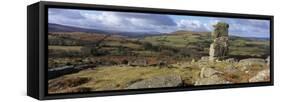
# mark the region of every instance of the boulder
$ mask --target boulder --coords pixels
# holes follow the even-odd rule
[[[258,68],[262,69],[264,67],[252,67],[252,65],[266,65],[266,61],[264,59],[258,58],[247,58],[249,59],[244,59],[240,60],[238,64],[239,64],[240,68],[241,71],[245,71],[253,68]]]
[[[229,58],[225,60],[225,62],[232,63],[238,62],[237,61],[237,60],[233,58]]]
[[[263,82],[270,81],[270,70],[269,69],[265,69],[259,72],[253,77],[249,79],[249,82]]]
[[[203,78],[210,77],[216,74],[221,74],[223,73],[212,68],[204,68],[206,67],[202,68],[200,74],[200,78]]]
[[[264,59],[258,58],[249,58],[247,59],[243,59],[239,61],[239,64],[244,65],[249,65],[260,64],[258,65],[263,64],[267,63],[266,62]]]
[[[268,66],[269,64],[270,66],[270,56],[268,56],[266,60]]]
[[[202,58],[198,61],[204,61],[202,62],[206,61],[209,61],[209,56],[205,56],[201,57]]]
[[[127,89],[134,89],[151,88],[156,88],[171,87],[175,87],[183,85],[183,83],[181,77],[178,75],[170,74],[172,75],[167,75],[159,76],[143,80],[136,82],[127,87]]]
[[[213,76],[205,78],[201,78],[195,82],[195,86],[202,85],[208,85],[223,84],[229,84],[233,83],[222,78],[217,75],[213,75]]]

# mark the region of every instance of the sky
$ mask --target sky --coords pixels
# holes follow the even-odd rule
[[[167,33],[174,32],[180,30],[192,31],[199,32],[209,32],[213,30],[213,25],[219,22],[225,22],[229,24],[229,34],[232,35],[244,37],[255,37],[270,38],[270,20],[243,19],[233,18],[209,17],[197,16],[179,15],[157,14],[144,13],[122,12],[118,12],[90,10],[67,9],[55,8],[49,8],[48,13],[48,23],[52,23],[71,26],[93,29],[110,30],[124,32],[144,32],[150,33],[148,32]]]

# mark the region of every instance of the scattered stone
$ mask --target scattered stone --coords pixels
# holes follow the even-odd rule
[[[183,84],[180,76],[172,74],[171,75],[167,75],[159,76],[151,78],[136,82],[132,84],[128,87],[126,88],[129,89],[134,89],[149,88],[157,88],[170,87],[174,87],[181,86]]]
[[[130,61],[129,60],[128,65],[131,66],[147,66],[148,64],[147,60],[143,59],[136,59],[138,60]]]
[[[238,62],[237,61],[237,60],[233,58],[229,58],[225,60],[225,62],[232,63]]]
[[[222,78],[217,75],[213,75],[213,76],[206,78],[201,78],[195,82],[195,86],[202,85],[208,85],[223,84],[229,84],[233,83]]]
[[[270,81],[270,70],[269,69],[265,69],[259,72],[253,77],[249,79],[249,82],[263,82]]]
[[[266,60],[268,67],[270,64],[270,56],[268,56]]]
[[[205,56],[201,57],[202,58],[198,61],[209,61],[209,56]]]
[[[223,73],[212,68],[204,68],[206,67],[202,68],[200,74],[200,78],[207,78],[212,76],[216,74],[221,74]]]

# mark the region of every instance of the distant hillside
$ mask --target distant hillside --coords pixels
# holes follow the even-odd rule
[[[184,35],[188,34],[195,35],[210,36],[211,34],[211,32],[199,32],[187,31],[183,30],[180,30],[170,33],[170,35]],[[256,37],[243,37],[235,35],[230,34],[230,36],[229,34],[230,39],[242,39],[246,40],[259,41],[266,41],[270,40],[270,38]]]
[[[50,23],[49,22],[48,27],[49,32],[81,32],[96,33],[109,33],[101,30],[91,29],[76,27],[63,25]]]
[[[118,35],[126,36],[131,37],[139,37],[153,35],[158,35],[162,33],[156,32],[126,32],[111,30],[101,30],[84,28],[71,26],[57,24],[51,23],[50,24],[49,22],[48,27],[49,32],[80,32],[93,33],[97,33],[113,35],[113,34]]]

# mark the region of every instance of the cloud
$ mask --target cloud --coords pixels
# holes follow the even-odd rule
[[[236,35],[241,36],[245,36],[262,37],[269,37],[270,31],[269,23],[270,25],[269,21],[263,20],[244,19],[235,19],[237,20],[233,20],[230,26],[233,26],[230,28],[230,32],[234,33]]]
[[[210,31],[210,29],[209,25],[198,20],[182,19],[181,21],[180,19],[177,23],[178,28],[181,30],[195,31],[202,32]]]
[[[66,9],[62,9],[50,8],[48,14],[52,16],[63,16],[67,18],[74,19],[82,19],[85,18],[81,15],[80,10],[76,10]]]
[[[56,9],[52,9],[50,10],[49,11],[49,22],[54,23],[60,23],[60,24],[76,26],[88,28],[94,28],[111,30],[115,30],[133,32],[165,32],[170,31],[172,30],[168,28],[175,26],[176,24],[169,16],[156,14],[131,13],[116,12],[102,11],[90,11],[86,10],[86,11],[79,10],[79,12],[78,12],[74,10],[66,10],[62,9],[60,10]]]
[[[175,26],[176,24],[172,19],[167,16],[163,15],[153,14],[143,14],[131,13],[113,12],[101,12],[98,14],[85,14],[85,16],[87,19],[100,24],[104,27],[108,27],[112,28],[116,30],[121,30],[140,31],[145,32],[154,31],[165,32],[166,29],[164,28]]]
[[[268,20],[264,20],[248,19],[230,18],[219,18],[212,17],[209,21],[209,26],[212,32],[213,28],[213,27],[210,26],[216,24],[218,22],[225,22],[229,24],[229,34],[232,35],[246,37],[269,37],[270,35],[270,22]]]
[[[48,10],[49,18],[49,23],[54,23],[73,26],[79,27],[99,29],[106,30],[110,30],[126,32],[154,32],[167,33],[179,30],[197,31],[200,32],[213,31],[213,25],[219,22],[225,22],[230,25],[229,29],[229,33],[232,35],[242,36],[249,37],[269,37],[269,33],[270,24],[268,20],[243,19],[233,18],[204,17],[196,16],[190,16],[168,15],[160,14],[138,13],[119,12],[103,11],[85,10],[63,9],[56,9],[52,8]]]

